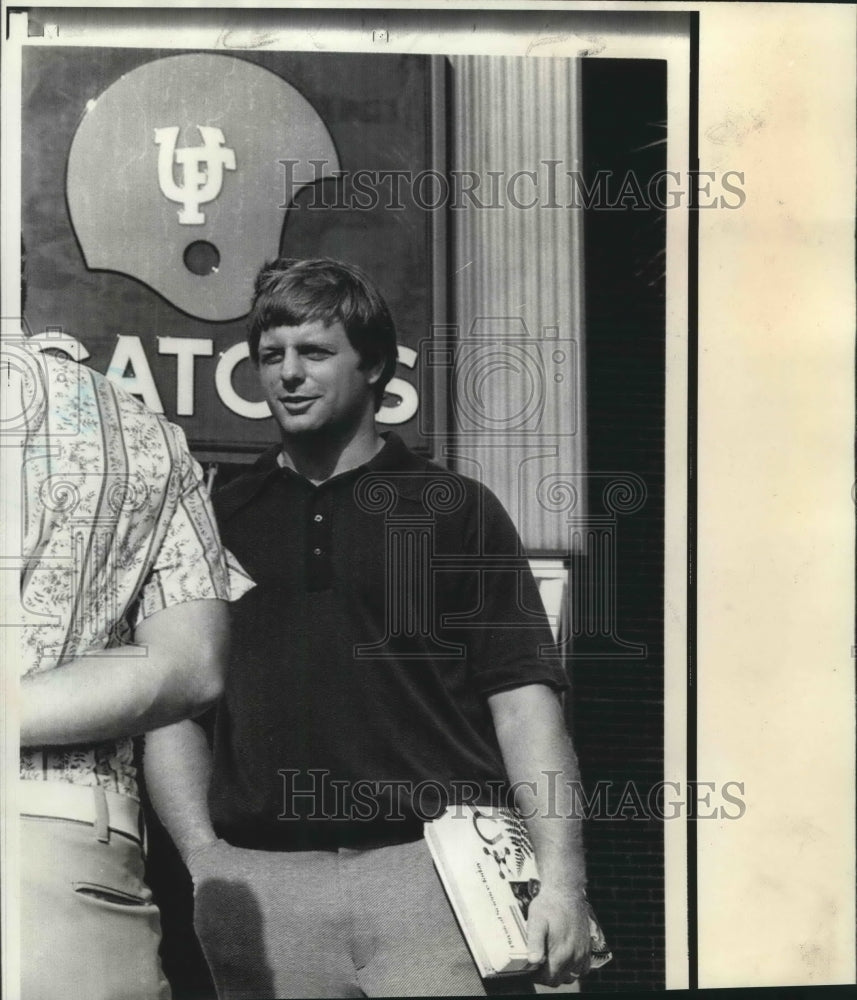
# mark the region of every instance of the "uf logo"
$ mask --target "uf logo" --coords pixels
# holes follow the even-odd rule
[[[197,126],[203,141],[203,146],[189,147],[175,150],[180,128],[176,126],[155,129],[155,143],[159,146],[158,167],[158,180],[161,191],[169,200],[183,204],[178,214],[178,222],[183,225],[197,225],[205,223],[205,216],[199,206],[216,199],[222,188],[224,170],[236,170],[235,151],[226,147],[223,132],[217,127]],[[182,167],[182,183],[177,185],[173,172],[173,162]]]

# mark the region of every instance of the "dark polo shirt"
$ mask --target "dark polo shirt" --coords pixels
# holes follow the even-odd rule
[[[530,683],[545,683],[558,690],[566,685],[565,671],[551,652],[552,637],[515,528],[499,501],[484,487],[415,455],[391,432],[380,452],[368,463],[316,486],[290,469],[279,468],[274,447],[250,471],[214,497],[223,539],[258,585],[233,606],[232,654],[225,695],[217,712],[210,805],[217,833],[234,845],[267,849],[320,849],[397,842],[420,836],[422,820],[438,815],[450,801],[496,801],[506,780],[486,695]]]

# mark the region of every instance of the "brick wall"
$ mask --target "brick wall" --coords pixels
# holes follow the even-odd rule
[[[625,784],[633,780],[645,803],[646,791],[663,777],[663,524],[664,442],[664,213],[657,211],[602,211],[594,207],[585,212],[587,367],[588,466],[591,472],[632,472],[644,480],[647,500],[638,511],[616,518],[616,621],[620,639],[647,646],[644,658],[589,659],[574,657],[570,666],[573,684],[570,720],[587,790],[600,781],[613,782],[608,808],[615,811]],[[589,820],[586,837],[591,899],[614,949],[614,962],[588,978],[586,992],[664,988],[664,879],[662,822],[632,818],[637,811],[629,806],[625,819]],[[583,141],[585,173],[590,184],[598,170],[614,171],[614,188],[629,169],[635,172],[645,192],[646,179],[665,165],[666,63],[654,61],[585,59],[583,69]]]

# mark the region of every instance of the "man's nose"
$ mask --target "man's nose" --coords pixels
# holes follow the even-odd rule
[[[286,351],[281,364],[280,377],[283,383],[291,383],[293,384],[302,382],[304,378],[304,368],[302,359],[297,351]]]

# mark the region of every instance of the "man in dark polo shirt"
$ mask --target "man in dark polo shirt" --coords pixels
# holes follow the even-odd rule
[[[234,607],[231,667],[214,729],[212,754],[201,728],[191,721],[159,731],[147,740],[147,774],[152,799],[194,877],[197,930],[221,997],[484,995],[486,991],[463,940],[422,838],[422,824],[455,803],[500,803],[513,790],[528,819],[543,882],[529,915],[530,958],[542,962],[538,979],[552,986],[586,972],[590,956],[580,821],[572,818],[572,787],[579,775],[557,695],[567,684],[561,663],[542,652],[552,641],[516,530],[501,505],[485,487],[414,455],[395,434],[379,435],[374,418],[396,363],[396,333],[386,305],[365,274],[339,262],[277,260],[257,277],[249,334],[250,352],[282,439],[215,499],[223,539],[258,585]],[[514,988],[532,992],[532,977]]]

